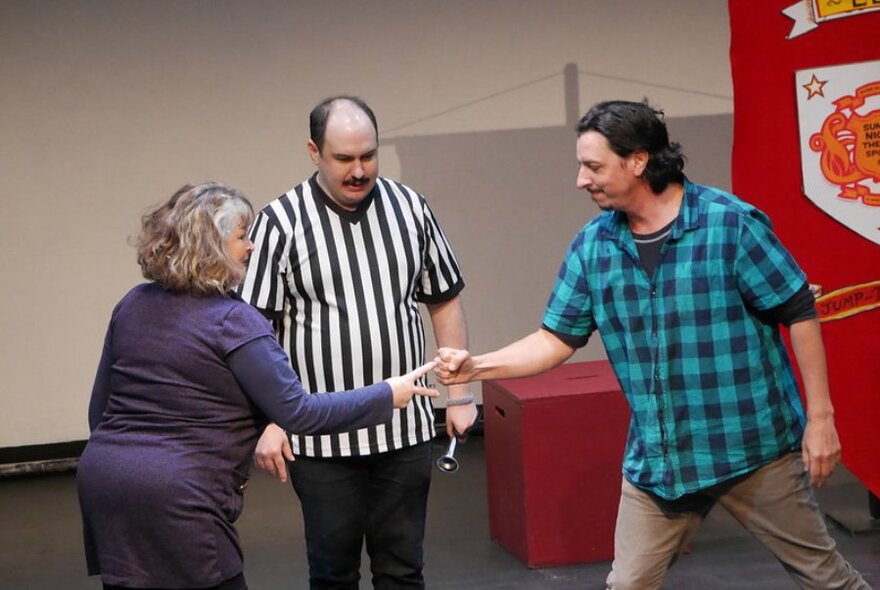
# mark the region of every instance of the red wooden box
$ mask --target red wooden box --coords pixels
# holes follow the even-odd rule
[[[629,408],[608,361],[592,361],[565,365],[535,377],[483,382],[485,446],[491,537],[531,568],[609,560],[613,558],[613,535],[620,494],[622,458],[629,418]]]

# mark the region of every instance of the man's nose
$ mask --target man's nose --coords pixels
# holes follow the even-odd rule
[[[359,179],[365,177],[365,171],[364,167],[361,162],[355,161],[352,168],[350,173],[353,178]]]
[[[587,189],[592,184],[592,180],[587,173],[583,171],[579,171],[577,175],[576,181],[576,185],[578,189]]]

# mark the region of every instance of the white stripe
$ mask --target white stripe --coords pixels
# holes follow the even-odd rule
[[[341,232],[338,216],[330,214],[329,219],[331,230],[331,236],[336,248],[340,269],[348,269],[350,272],[340,272],[344,281],[349,280],[351,274],[344,242]],[[339,303],[341,295],[335,291],[335,284],[333,280],[333,273],[332,262],[329,258],[321,259],[321,274],[328,305],[335,310],[340,310]],[[340,331],[342,327],[340,313],[330,313],[329,322],[330,336],[333,340],[341,333],[343,340],[339,342],[326,343],[338,350],[348,348],[350,353],[351,333],[347,335]],[[344,371],[342,354],[335,354],[331,355],[332,363],[332,372],[335,389],[340,390],[344,388]],[[348,322],[349,328],[358,333],[358,329],[356,325],[352,327],[353,322]]]
[[[374,271],[370,266],[366,244],[364,240],[364,228],[368,227],[362,222],[353,228],[354,255],[356,256],[361,278],[360,283],[353,293],[355,299],[362,296],[365,303],[366,319],[365,324],[369,326],[379,326],[378,310],[376,305],[377,297],[373,289],[373,279]],[[363,358],[356,354],[355,375],[363,375],[363,384],[373,384],[382,380],[381,369],[381,337],[375,329],[375,333],[370,335],[372,346],[372,353],[373,363],[368,367],[363,365]],[[357,339],[352,333],[352,341],[357,342],[361,336],[359,332]]]
[[[399,289],[402,307],[397,312],[403,320],[403,326],[410,326],[408,331],[411,335],[414,325],[413,320],[420,321],[419,317],[414,317],[406,307],[404,292],[413,278],[407,275],[408,269],[405,256],[398,256],[398,267],[399,277],[395,284]],[[412,240],[407,240],[407,246],[404,245],[404,238],[397,224],[393,224],[388,230],[394,246],[394,252],[402,253],[410,250],[416,259],[416,264],[420,264],[418,252]],[[392,367],[392,371],[398,374],[407,370],[406,361],[413,358],[412,339],[403,337],[404,351],[404,359],[396,358],[398,364]],[[412,213],[412,208],[408,206],[402,206],[401,210],[406,224],[406,229],[409,234],[416,234]],[[392,182],[391,186],[394,197],[403,205],[408,203],[400,192],[398,186]],[[387,200],[393,197],[386,195],[383,185],[380,185]],[[389,216],[394,216],[393,211],[389,211]]]
[[[327,367],[321,362],[323,342],[320,336],[322,332],[322,327],[319,323],[319,316],[318,309],[321,304],[312,297],[312,301],[308,306],[307,312],[313,324],[311,332],[312,336],[312,349],[308,351],[305,342],[305,333],[304,324],[300,324],[301,339],[297,338],[297,346],[302,351],[303,359],[303,366],[305,366],[305,358],[309,356],[316,361],[314,365],[315,371],[315,383],[311,384],[311,392],[320,392],[328,390],[327,379],[327,372],[334,375],[333,366]],[[309,220],[314,227],[310,234],[315,241],[315,247],[318,253],[327,253],[327,247],[321,227],[314,200],[311,194],[310,184],[306,183],[303,186],[303,199],[305,206],[305,212]],[[301,281],[307,290],[315,290],[312,281],[312,275],[314,271],[311,267],[312,262],[304,231],[301,231],[296,245],[301,269],[299,273]],[[326,274],[322,267],[329,264],[325,257],[316,256],[313,261],[318,265],[317,271],[322,280],[326,280]],[[330,306],[335,305],[335,294],[326,288],[325,282],[325,295]],[[295,284],[291,282],[290,288],[291,292],[296,292]],[[337,333],[331,324],[329,328],[331,334]],[[298,227],[303,227],[306,223],[299,223]]]
[[[633,233],[633,240],[635,243],[644,244],[654,243],[660,241],[664,239],[669,235],[671,231],[671,227],[664,232],[654,237],[650,238],[638,237]]]

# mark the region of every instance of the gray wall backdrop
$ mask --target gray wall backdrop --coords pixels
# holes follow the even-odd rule
[[[728,188],[733,106],[728,53],[728,10],[724,0],[675,0],[622,5],[596,0],[299,0],[201,0],[146,2],[135,0],[0,0],[0,216],[6,229],[0,256],[3,285],[0,312],[0,448],[78,440],[87,437],[86,410],[104,331],[114,303],[141,278],[128,239],[137,231],[140,215],[186,182],[216,179],[242,188],[258,208],[313,172],[305,150],[308,111],[321,97],[342,92],[364,96],[379,116],[381,173],[403,180],[427,196],[452,241],[467,278],[464,296],[474,352],[497,347],[536,329],[562,255],[573,234],[596,213],[589,199],[574,188],[576,166],[571,118],[598,100],[647,98],[666,110],[673,135],[685,146],[691,178]],[[597,337],[575,359],[603,358]],[[562,75],[571,63],[577,77]]]

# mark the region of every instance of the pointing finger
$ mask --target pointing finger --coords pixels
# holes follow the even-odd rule
[[[419,378],[431,371],[436,367],[437,363],[435,361],[431,361],[426,363],[413,371],[408,375],[414,380]]]

